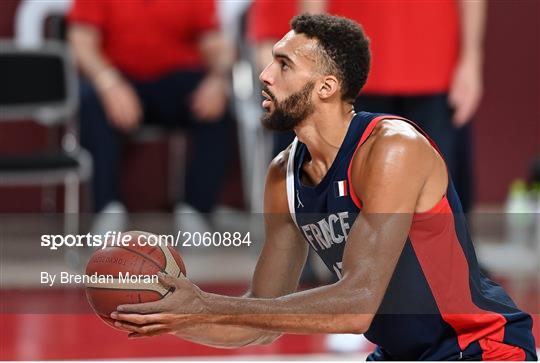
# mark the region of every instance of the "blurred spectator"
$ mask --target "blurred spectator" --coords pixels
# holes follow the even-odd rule
[[[372,68],[367,82],[355,104],[357,110],[390,113],[406,117],[418,123],[436,142],[443,154],[452,175],[465,212],[470,210],[472,202],[472,155],[470,122],[478,107],[482,94],[482,67],[483,59],[482,48],[487,4],[483,0],[473,1],[460,0],[416,1],[407,2],[393,1],[374,2],[370,1],[331,1],[312,2],[320,7],[319,11],[326,11],[353,19],[362,24],[371,41],[372,59]]]
[[[177,212],[210,212],[214,206],[227,169],[231,122],[228,116],[229,73],[232,62],[232,51],[221,35],[214,1],[93,1],[75,0],[69,14],[68,36],[80,68],[84,76],[81,82],[81,142],[92,154],[94,161],[94,209],[99,212],[120,211],[124,209],[120,202],[119,177],[121,146],[125,136],[133,132],[144,123],[158,124],[167,127],[181,126],[187,129],[193,139],[192,157],[186,171],[185,204],[178,205]]]

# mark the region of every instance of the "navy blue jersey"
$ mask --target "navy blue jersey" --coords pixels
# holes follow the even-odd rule
[[[375,360],[430,360],[481,359],[490,360],[509,359],[514,360],[537,359],[530,315],[519,310],[501,287],[481,274],[458,197],[450,177],[447,192],[440,202],[428,212],[414,215],[408,237],[380,306],[365,336],[379,347],[368,358]],[[349,231],[361,209],[361,203],[350,183],[350,169],[352,158],[381,119],[392,119],[396,122],[411,122],[400,117],[360,112],[354,116],[334,162],[321,182],[315,186],[304,185],[301,180],[303,160],[309,157],[307,147],[296,139],[291,146],[287,167],[287,194],[291,215],[306,241],[336,277],[341,278],[341,262]]]

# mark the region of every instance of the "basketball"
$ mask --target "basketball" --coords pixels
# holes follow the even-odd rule
[[[98,316],[108,324],[114,327],[114,321],[109,316],[119,305],[140,303],[157,301],[167,296],[171,291],[158,282],[157,273],[162,272],[175,277],[186,274],[185,266],[180,255],[174,248],[163,243],[156,245],[150,241],[157,241],[157,236],[146,232],[133,231],[118,234],[112,238],[107,239],[107,247],[99,249],[92,254],[86,267],[86,274],[91,281],[85,285],[88,302]],[[122,244],[117,243],[121,240]]]

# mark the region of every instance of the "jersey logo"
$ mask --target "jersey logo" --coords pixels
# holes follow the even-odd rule
[[[334,184],[334,193],[336,198],[341,197],[347,196],[348,195],[347,180],[342,180],[340,181],[335,181]]]
[[[298,203],[297,208],[304,207],[303,203],[301,202],[299,194],[299,190],[297,190],[296,197],[297,197],[297,201]]]
[[[346,241],[350,229],[349,216],[349,212],[345,211],[327,215],[326,217],[312,223],[303,224],[300,227],[305,237],[315,251],[323,251],[331,248]]]

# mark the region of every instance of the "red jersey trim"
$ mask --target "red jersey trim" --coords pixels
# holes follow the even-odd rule
[[[362,202],[358,197],[354,189],[353,184],[351,181],[352,164],[355,157],[359,149],[366,140],[370,136],[378,122],[384,119],[397,119],[407,121],[409,121],[405,119],[397,116],[383,115],[384,116],[379,116],[372,119],[366,128],[361,136],[360,140],[354,151],[349,164],[347,172],[347,177],[349,192],[351,198],[356,206],[360,209],[362,209]]]
[[[455,228],[454,215],[449,203],[445,197],[443,204],[438,209],[438,213],[429,219],[413,221],[409,235],[411,243],[443,319],[453,328],[456,333],[459,346],[462,351],[473,342],[478,341],[483,351],[482,359],[487,360],[523,360],[525,356],[525,350],[503,343],[506,321],[503,315],[481,309],[473,303],[469,280],[469,267],[467,259],[459,241]],[[451,284],[448,277],[452,276]],[[437,231],[435,236],[432,231]]]
[[[439,202],[428,211],[414,214],[413,220],[409,234],[409,238],[440,312],[442,317],[456,332],[459,346],[462,351],[474,341],[478,341],[483,353],[481,357],[485,360],[524,360],[526,356],[524,349],[503,343],[506,320],[503,315],[483,310],[476,306],[472,300],[471,291],[469,283],[469,268],[467,260],[456,233],[453,212],[445,194]],[[363,133],[350,161],[347,172],[349,193],[357,208],[362,209],[362,204],[355,191],[351,182],[352,162],[361,145],[366,141],[379,121],[386,119],[397,119],[411,123],[416,129],[424,135],[435,149],[442,155],[436,144],[429,137],[426,133],[413,122],[404,118],[390,115],[375,117],[368,125]],[[449,287],[449,276],[454,277]],[[440,231],[437,235],[433,235],[433,231]]]

